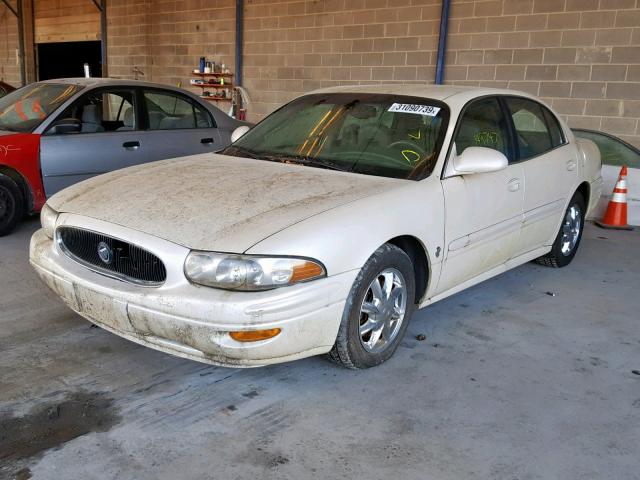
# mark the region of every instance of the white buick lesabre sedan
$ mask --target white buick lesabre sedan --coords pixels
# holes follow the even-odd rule
[[[90,179],[51,197],[42,213],[42,228],[32,236],[30,260],[41,278],[76,312],[103,328],[140,344],[198,361],[231,366],[258,366],[326,353],[335,361],[349,368],[368,368],[389,359],[399,344],[414,311],[530,260],[558,268],[570,263],[579,247],[585,216],[595,206],[602,188],[600,156],[593,142],[575,139],[569,128],[547,106],[528,94],[505,90],[414,85],[341,87],[321,90],[300,97],[273,113],[220,154],[197,155],[129,168]]]

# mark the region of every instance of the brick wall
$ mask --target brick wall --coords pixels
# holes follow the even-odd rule
[[[133,68],[137,67],[144,72],[144,76],[138,75],[139,79],[174,85],[180,85],[195,92],[202,91],[189,87],[190,72],[197,67],[201,56],[214,59],[234,69],[235,2],[231,0],[189,0],[185,1],[143,0],[110,0],[108,10],[108,49],[109,75],[123,78],[135,78]]]
[[[322,87],[344,84],[395,82],[425,83],[433,81],[440,11],[440,1],[361,0],[287,1],[248,0],[246,12],[245,61],[244,79],[253,99],[252,112],[255,116],[260,117],[299,93]]]
[[[547,100],[574,126],[606,130],[640,146],[640,0],[452,0],[445,83],[507,87],[532,92]],[[248,118],[257,120],[296,95],[316,88],[341,84],[403,82],[433,83],[441,0],[245,0],[245,32],[244,83],[252,99]],[[146,73],[141,79],[188,87],[190,73],[202,55],[225,63],[234,71],[234,0],[108,0],[109,75],[132,79],[134,65]],[[1,34],[9,24],[0,16],[0,56],[8,43]],[[4,69],[14,71],[10,57]]]
[[[571,126],[608,131],[640,147],[640,0],[481,0],[475,1],[453,1],[446,74],[446,83],[505,87],[527,91],[542,97],[567,119]]]
[[[123,78],[139,78],[143,80],[151,80],[151,74],[149,70],[150,60],[150,53],[149,34],[151,27],[148,21],[148,16],[151,9],[150,0],[109,0],[107,10],[108,68],[109,76]],[[145,76],[139,75],[134,73],[134,68],[139,69]]]
[[[20,67],[17,61],[17,53],[19,48],[18,37],[18,28],[17,19],[5,5],[0,4],[0,79],[16,87],[20,87]]]
[[[453,0],[449,30],[445,83],[505,87],[527,91],[542,97],[559,111],[572,126],[606,130],[640,146],[640,0]],[[247,22],[245,82],[253,97],[252,114],[258,118],[299,93],[315,88],[337,84],[393,82],[433,83],[439,25],[440,1],[420,0],[349,0],[299,1],[249,0],[246,13]]]

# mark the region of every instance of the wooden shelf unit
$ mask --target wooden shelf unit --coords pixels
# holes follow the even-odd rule
[[[189,85],[193,87],[212,88],[233,88],[233,84],[210,84],[207,83],[203,84],[191,84]]]
[[[232,101],[232,99],[227,97],[223,97],[207,96],[200,96],[200,98],[211,101]]]
[[[208,73],[196,72],[192,72],[193,75],[201,76],[206,77],[208,76],[213,77],[232,77],[235,75],[231,73]]]
[[[232,81],[227,82],[226,78],[232,79],[234,75],[233,73],[219,73],[214,72],[210,73],[205,73],[192,71],[190,74],[204,78],[225,78],[225,84],[202,83],[204,84],[190,84],[191,87],[199,87],[203,89],[211,88],[216,89],[228,89],[233,90],[234,86]],[[211,101],[232,102],[232,97],[221,97],[200,95],[200,98]]]

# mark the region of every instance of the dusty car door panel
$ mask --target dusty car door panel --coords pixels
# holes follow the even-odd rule
[[[504,263],[512,257],[520,235],[523,215],[524,185],[523,166],[512,162],[504,170],[466,175],[448,176],[445,167],[445,177],[442,181],[445,201],[445,259],[437,290],[441,293]],[[451,151],[449,161],[469,146],[480,146],[500,151],[509,159],[513,158],[512,142],[503,109],[495,97],[487,97],[475,101],[465,108],[455,134],[455,144]]]
[[[106,132],[79,134],[53,135],[45,135],[41,137],[40,158],[42,175],[46,196],[49,197],[61,190],[75,183],[106,172],[146,162],[145,147],[146,141],[140,132]],[[135,147],[136,142],[140,147]]]
[[[512,180],[523,179],[522,166],[515,164],[500,172],[496,172],[447,178],[442,181],[445,199],[445,220],[446,256],[437,291],[442,292],[495,267],[505,262],[511,257],[520,235],[522,220],[523,188],[512,189]]]
[[[524,176],[527,187],[524,194],[524,216],[521,236],[514,254],[519,255],[536,249],[544,245],[551,245],[557,233],[564,210],[577,180],[577,160],[574,149],[564,141],[564,136],[558,122],[546,108],[533,100],[516,97],[507,97],[505,101],[512,119],[519,150],[519,160],[524,170]]]
[[[144,135],[146,154],[149,158],[149,162],[168,158],[172,158],[203,153],[212,153],[222,148],[222,143],[219,133],[213,129],[207,129],[179,130],[166,130],[146,131]]]
[[[561,147],[548,153],[522,163],[527,184],[524,201],[524,213],[523,234],[518,247],[518,253],[524,253],[544,245],[551,245],[556,235],[567,202],[577,179],[576,168],[576,161],[569,147]]]

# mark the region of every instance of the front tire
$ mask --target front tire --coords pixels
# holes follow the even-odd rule
[[[7,235],[15,228],[18,222],[24,214],[24,204],[22,194],[17,184],[8,176],[0,174],[0,237]]]
[[[347,299],[336,341],[328,355],[331,360],[347,368],[354,369],[368,368],[381,364],[392,356],[405,334],[409,321],[415,309],[415,280],[413,266],[409,257],[404,251],[391,244],[385,244],[376,250],[366,263],[356,278]]]
[[[555,268],[561,268],[567,266],[574,258],[579,246],[584,228],[585,210],[585,201],[581,193],[576,192],[570,201],[564,216],[558,233],[549,253],[535,260],[538,264]]]

